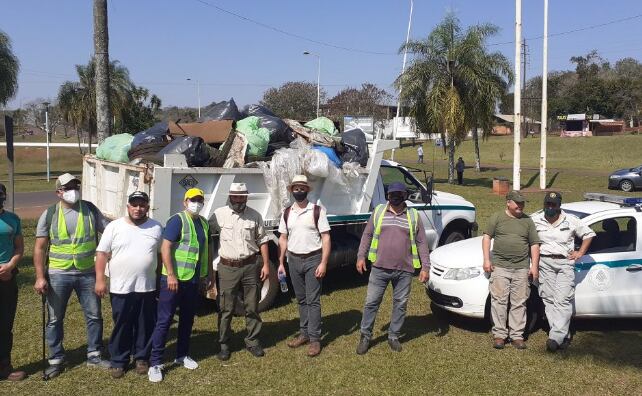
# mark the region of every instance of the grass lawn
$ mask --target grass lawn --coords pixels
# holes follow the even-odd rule
[[[267,349],[266,358],[256,359],[243,350],[243,319],[234,319],[233,359],[223,364],[213,357],[218,350],[215,315],[210,312],[195,319],[191,353],[201,366],[193,373],[181,368],[170,368],[162,384],[152,384],[130,371],[120,380],[111,380],[109,373],[84,367],[86,340],[83,316],[76,298],[72,297],[67,313],[65,342],[69,370],[53,381],[43,382],[39,376],[41,353],[40,299],[32,290],[31,252],[33,248],[34,221],[25,221],[26,256],[21,263],[19,308],[14,329],[13,365],[29,371],[30,377],[20,384],[0,383],[0,394],[132,394],[314,394],[600,394],[627,395],[642,394],[642,320],[577,321],[577,332],[570,350],[563,354],[549,355],[544,350],[546,334],[541,331],[531,336],[528,350],[519,351],[509,347],[502,351],[492,350],[488,325],[484,323],[432,312],[422,286],[415,280],[404,329],[403,353],[394,353],[387,347],[385,329],[390,320],[391,292],[386,293],[375,327],[375,345],[365,356],[356,356],[355,351],[367,280],[350,269],[332,271],[324,282],[323,307],[323,353],[315,359],[306,358],[304,350],[289,350],[284,341],[298,330],[297,308],[292,298],[281,295],[275,308],[263,314],[262,342]],[[641,164],[642,135],[610,138],[567,139],[551,138],[549,148],[549,185],[563,192],[565,200],[579,199],[587,191],[606,191],[607,176],[613,169]],[[479,223],[483,226],[491,213],[504,205],[504,198],[491,194],[490,187],[494,176],[511,176],[512,141],[508,138],[492,138],[482,144],[482,163],[487,169],[480,173],[466,169],[464,186],[452,186],[443,182],[447,175],[445,155],[439,148],[434,152],[425,144],[426,169],[430,170],[435,156],[436,189],[461,194],[476,205]],[[528,138],[523,142],[522,159],[525,167],[538,168],[539,140]],[[523,169],[522,184],[526,187],[538,187],[537,170]],[[414,147],[397,150],[397,159],[410,165],[416,160]],[[104,299],[103,310],[106,343],[112,328],[110,304]],[[472,144],[466,141],[457,153],[473,166]],[[80,160],[61,156],[62,167],[80,170]],[[539,208],[543,193],[533,192],[526,210]],[[167,358],[174,357],[175,327],[171,331]]]

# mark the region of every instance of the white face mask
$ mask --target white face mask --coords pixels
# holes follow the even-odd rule
[[[187,209],[190,213],[195,214],[201,213],[200,212],[202,208],[203,208],[204,204],[199,202],[191,202],[191,201],[187,203]]]
[[[70,204],[75,204],[80,198],[80,192],[77,190],[67,190],[69,191],[64,191],[62,195],[62,199],[66,202]]]

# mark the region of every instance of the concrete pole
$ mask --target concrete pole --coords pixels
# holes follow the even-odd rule
[[[48,105],[45,110],[45,122],[46,144],[46,160],[47,182],[50,182],[50,147],[49,128],[48,109]]]
[[[547,131],[548,133],[547,122],[548,118],[547,111],[547,76],[548,32],[548,0],[544,0],[544,22],[543,45],[543,58],[542,81],[542,95],[541,118],[541,143],[540,166],[540,189],[545,189],[547,182],[546,172],[547,150]]]
[[[513,174],[513,190],[521,190],[520,176],[521,178],[521,116],[521,69],[522,23],[521,0],[516,0],[515,41],[515,75],[514,98],[514,129],[513,127],[514,143]]]
[[[321,61],[321,57],[317,54],[318,62],[317,85],[317,100],[316,113],[317,119],[320,115],[320,79]]]
[[[400,86],[399,94],[395,119],[393,121],[393,140],[396,140],[398,120],[398,118],[400,115],[401,100],[401,96],[402,86]],[[409,37],[411,29],[412,18],[414,2],[411,0],[410,3],[410,11],[407,31],[406,44],[407,45],[409,41]],[[402,65],[402,75],[405,71],[406,64],[407,58],[407,48],[405,48],[404,53]],[[390,160],[394,160],[395,149],[393,148],[391,152]]]

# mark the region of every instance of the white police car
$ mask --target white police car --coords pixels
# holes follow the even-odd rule
[[[642,198],[619,197],[607,194],[587,193],[584,201],[562,204],[562,210],[575,215],[597,233],[586,255],[577,260],[575,267],[576,290],[574,311],[575,317],[642,317]],[[469,317],[486,318],[490,302],[488,278],[483,270],[482,236],[442,246],[433,251],[430,256],[432,265],[429,281],[426,285],[426,291],[433,303],[446,310]],[[530,293],[536,298],[536,293]]]

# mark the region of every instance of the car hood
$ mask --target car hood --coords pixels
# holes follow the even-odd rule
[[[471,202],[466,200],[466,199],[459,195],[454,194],[441,191],[435,191],[433,195],[433,205],[452,205],[469,207],[474,208],[474,206]]]
[[[633,172],[630,170],[632,169],[628,168],[626,169],[622,169],[614,171],[611,175],[625,175]]]
[[[438,266],[448,268],[480,267],[483,265],[482,236],[479,236],[448,244],[437,248],[430,255],[431,263]]]

